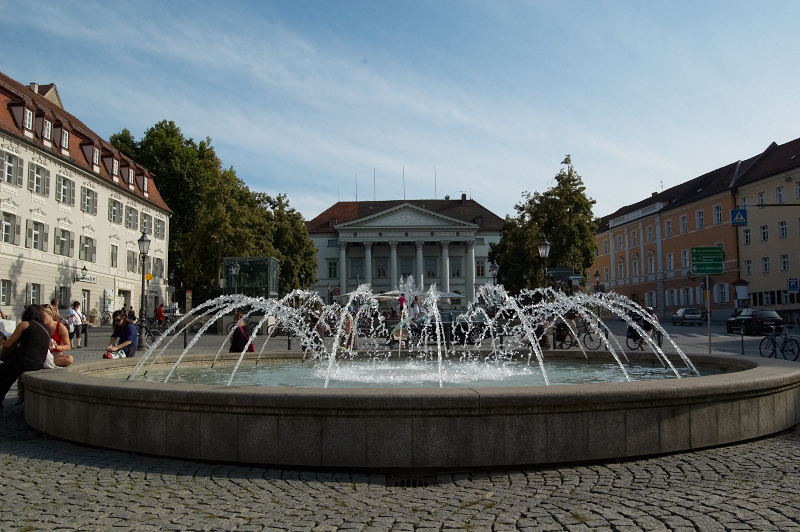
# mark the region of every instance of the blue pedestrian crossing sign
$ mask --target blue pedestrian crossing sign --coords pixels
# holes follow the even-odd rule
[[[746,209],[732,209],[731,212],[731,222],[733,226],[742,226],[747,225],[747,213]]]
[[[788,293],[795,294],[800,293],[800,283],[798,282],[798,278],[789,278],[788,281]]]

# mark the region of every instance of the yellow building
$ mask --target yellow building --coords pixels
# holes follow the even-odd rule
[[[624,294],[642,305],[654,307],[663,320],[680,307],[705,307],[707,296],[713,317],[726,318],[739,305],[770,306],[791,314],[799,307],[796,296],[787,292],[788,278],[799,277],[798,248],[800,185],[788,188],[787,183],[797,183],[800,173],[800,157],[790,159],[790,152],[799,152],[800,140],[780,146],[773,144],[764,152],[749,159],[733,163],[624,207],[601,219],[596,237],[596,258],[587,275],[597,281],[595,288]],[[761,227],[766,225],[775,237],[746,246],[744,234],[755,225],[751,219],[749,228],[739,229],[732,224],[731,211],[744,201],[767,203],[768,194],[771,201],[782,206],[759,208],[757,224],[759,235],[751,234],[750,242],[760,237]],[[724,250],[724,273],[710,276],[711,290],[705,293],[704,275],[691,275],[692,247],[718,246]],[[782,207],[792,201],[796,209]],[[746,282],[751,282],[749,298]]]

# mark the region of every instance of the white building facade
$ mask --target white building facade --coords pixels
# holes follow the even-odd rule
[[[460,199],[363,202],[339,202],[306,224],[310,235],[316,246],[319,268],[317,272],[318,282],[313,287],[325,301],[333,301],[364,283],[371,285],[373,293],[385,292],[398,288],[400,281],[411,275],[418,290],[427,290],[433,283],[440,291],[462,294],[463,298],[453,299],[453,307],[462,307],[472,300],[479,285],[491,282],[488,256],[490,243],[499,243],[502,219],[463,195]]]
[[[110,311],[132,304],[138,312],[141,296],[142,262],[137,241],[145,233],[152,242],[143,269],[148,278],[145,288],[150,313],[158,303],[166,300],[170,211],[159,194],[148,171],[120,153],[64,109],[54,85],[22,85],[0,73],[0,158],[3,162],[0,183],[0,304],[10,318],[19,319],[27,303],[45,304],[56,297],[64,309],[74,301],[81,301],[84,313]]]

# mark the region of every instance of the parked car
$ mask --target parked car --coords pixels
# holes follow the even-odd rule
[[[703,321],[703,312],[698,309],[690,307],[678,309],[672,316],[672,324],[675,325],[702,325]]]
[[[746,308],[737,310],[735,314],[726,321],[726,329],[728,333],[743,331],[745,335],[770,333],[771,331],[781,332],[783,328],[783,320],[777,312],[771,309],[755,309]]]

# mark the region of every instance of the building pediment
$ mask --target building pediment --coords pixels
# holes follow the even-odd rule
[[[403,204],[396,207],[370,216],[334,226],[337,231],[364,229],[368,230],[387,229],[434,229],[438,230],[445,229],[473,231],[478,229],[477,225],[438,214],[410,204]]]

